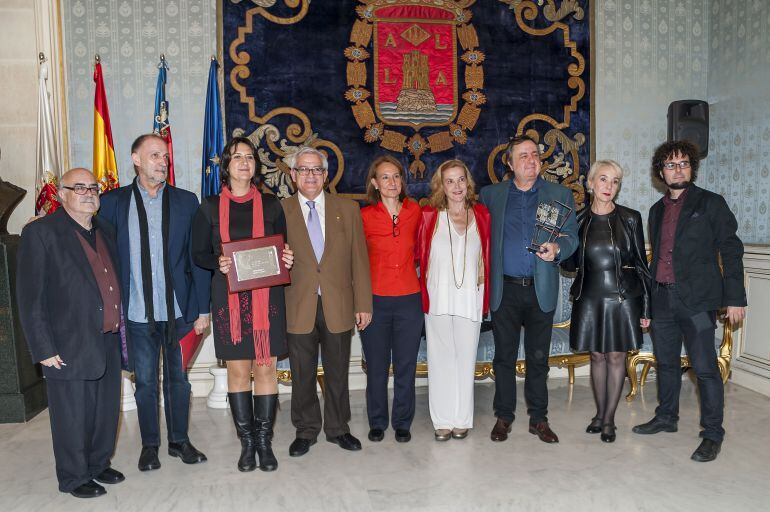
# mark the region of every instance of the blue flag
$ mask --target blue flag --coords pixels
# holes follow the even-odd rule
[[[169,103],[166,98],[166,93],[165,89],[167,80],[167,74],[168,66],[165,59],[165,55],[161,54],[158,66],[159,70],[158,78],[156,87],[155,108],[153,119],[153,132],[161,136],[167,142],[169,155],[168,162],[168,172],[167,183],[175,186],[175,177],[173,155],[173,148],[169,115]]]
[[[201,198],[220,194],[220,156],[223,150],[223,138],[222,121],[217,76],[218,62],[212,58],[209,71],[204,122],[202,153]]]

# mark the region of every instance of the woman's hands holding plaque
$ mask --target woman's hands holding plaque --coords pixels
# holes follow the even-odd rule
[[[282,260],[284,263],[287,270],[289,270],[293,267],[294,257],[294,252],[290,249],[288,244],[284,244],[284,248],[282,252]]]
[[[284,247],[281,258],[287,270],[289,270],[293,267],[294,255],[288,244],[284,244]],[[227,275],[230,271],[233,263],[232,258],[221,255],[218,259],[219,269],[222,274]]]
[[[219,256],[219,269],[221,273],[227,275],[230,270],[232,266],[232,258],[224,256]]]

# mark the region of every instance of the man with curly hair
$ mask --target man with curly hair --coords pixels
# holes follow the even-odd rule
[[[659,405],[652,420],[632,428],[636,434],[651,434],[677,431],[679,399],[681,385],[680,354],[683,341],[698,383],[703,440],[691,457],[694,461],[707,462],[717,458],[724,435],[723,423],[724,390],[717,362],[715,343],[716,311],[725,307],[727,319],[732,323],[740,322],[745,316],[746,298],[743,273],[743,245],[737,234],[737,221],[723,197],[694,185],[699,165],[699,152],[696,146],[686,141],[666,142],[657,148],[652,160],[653,179],[662,181],[668,192],[650,208],[649,231],[653,255],[650,272],[654,280],[651,305],[653,350],[657,363]]]

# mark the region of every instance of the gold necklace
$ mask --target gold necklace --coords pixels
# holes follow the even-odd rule
[[[452,267],[453,279],[456,289],[461,289],[464,281],[466,266],[467,243],[468,235],[468,231],[469,211],[466,206],[466,226],[464,243],[463,254],[463,268],[461,280],[459,284],[457,283],[454,260],[452,237],[451,233],[452,229],[448,208],[447,207],[446,214],[450,245],[450,250]]]

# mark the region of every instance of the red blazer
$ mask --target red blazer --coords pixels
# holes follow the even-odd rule
[[[420,282],[422,298],[423,311],[428,314],[430,305],[426,283],[426,279],[432,239],[435,232],[439,211],[429,205],[422,208],[422,215],[417,238],[417,254],[420,270]],[[479,203],[472,205],[481,240],[484,271],[484,289],[482,314],[486,315],[489,311],[490,273],[490,243],[491,217],[487,208]]]

